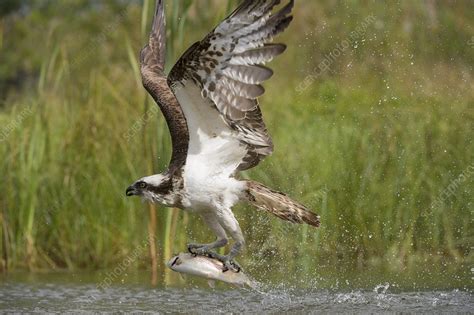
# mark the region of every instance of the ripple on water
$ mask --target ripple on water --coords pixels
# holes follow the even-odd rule
[[[390,292],[389,284],[382,284],[369,291],[356,290],[345,292],[326,290],[304,290],[292,288],[264,289],[262,293],[251,290],[228,289],[214,290],[192,289],[153,289],[141,287],[115,287],[100,291],[94,285],[67,285],[49,284],[39,285],[8,283],[0,286],[0,310],[6,311],[41,312],[88,312],[92,311],[105,312],[131,312],[136,311],[152,313],[161,312],[227,313],[232,312],[259,313],[289,312],[294,313],[345,312],[357,313],[378,312],[423,312],[427,313],[440,312],[448,313],[459,312],[472,312],[474,305],[471,292],[461,290],[413,292]]]

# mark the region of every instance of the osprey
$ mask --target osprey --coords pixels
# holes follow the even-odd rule
[[[164,0],[158,0],[148,43],[141,52],[140,59],[143,85],[161,109],[170,131],[172,142],[172,156],[167,170],[162,173],[140,179],[126,189],[126,196],[139,196],[148,201],[197,213],[217,236],[216,242],[208,244],[188,244],[188,250],[195,255],[207,255],[221,261],[226,269],[240,269],[234,260],[244,247],[244,238],[240,227],[231,209],[238,201],[249,202],[257,208],[270,212],[282,219],[295,223],[306,223],[317,227],[320,223],[319,217],[284,194],[270,189],[260,183],[238,179],[238,173],[257,166],[261,160],[272,153],[273,145],[264,123],[257,98],[265,93],[261,84],[273,75],[273,71],[263,65],[285,51],[286,46],[282,44],[271,44],[273,37],[285,30],[292,20],[291,12],[294,4],[292,0],[276,12],[272,12],[281,0],[244,0],[236,10],[201,41],[194,44],[187,50],[172,69],[168,77],[164,74],[166,37]],[[234,242],[228,255],[220,255],[212,251],[228,244],[228,234]]]

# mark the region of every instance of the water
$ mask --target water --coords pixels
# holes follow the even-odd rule
[[[6,284],[0,291],[0,307],[3,311],[40,312],[124,312],[177,313],[195,312],[202,313],[242,313],[272,313],[289,312],[293,313],[344,312],[359,313],[390,312],[445,313],[474,312],[474,302],[470,293],[458,290],[439,292],[435,291],[419,292],[404,292],[392,293],[388,290],[333,292],[326,290],[271,290],[265,293],[235,289],[155,289],[140,287],[115,287],[102,291],[97,290],[94,285],[77,285],[73,286],[48,284],[35,285],[19,284]]]
[[[265,285],[260,291],[238,289],[225,285],[220,285],[215,289],[207,288],[203,283],[186,280],[185,284],[172,287],[163,287],[155,288],[147,285],[141,276],[134,278],[133,284],[118,282],[99,290],[96,283],[87,283],[92,280],[82,275],[56,274],[37,276],[10,276],[2,281],[0,288],[0,312],[59,312],[88,313],[92,311],[109,313],[126,312],[170,313],[289,313],[296,314],[319,313],[382,313],[386,312],[435,313],[474,313],[474,302],[471,289],[420,290],[416,291],[401,289],[394,284],[382,283],[370,288],[320,288],[316,287],[296,288],[284,285]]]

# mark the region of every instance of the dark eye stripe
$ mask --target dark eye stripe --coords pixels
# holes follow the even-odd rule
[[[173,181],[169,180],[156,187],[150,185],[149,190],[157,194],[165,194],[169,193],[172,189],[172,182]]]

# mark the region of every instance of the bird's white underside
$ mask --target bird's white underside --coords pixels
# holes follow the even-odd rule
[[[211,102],[201,96],[201,90],[191,81],[187,81],[184,85],[180,85],[175,89],[175,94],[186,116],[190,137],[190,141],[188,155],[184,169],[184,187],[186,194],[183,205],[190,210],[204,212],[210,210],[229,209],[238,202],[247,185],[243,182],[239,181],[232,177],[235,171],[247,153],[247,149],[238,139],[236,133],[227,124]]]

